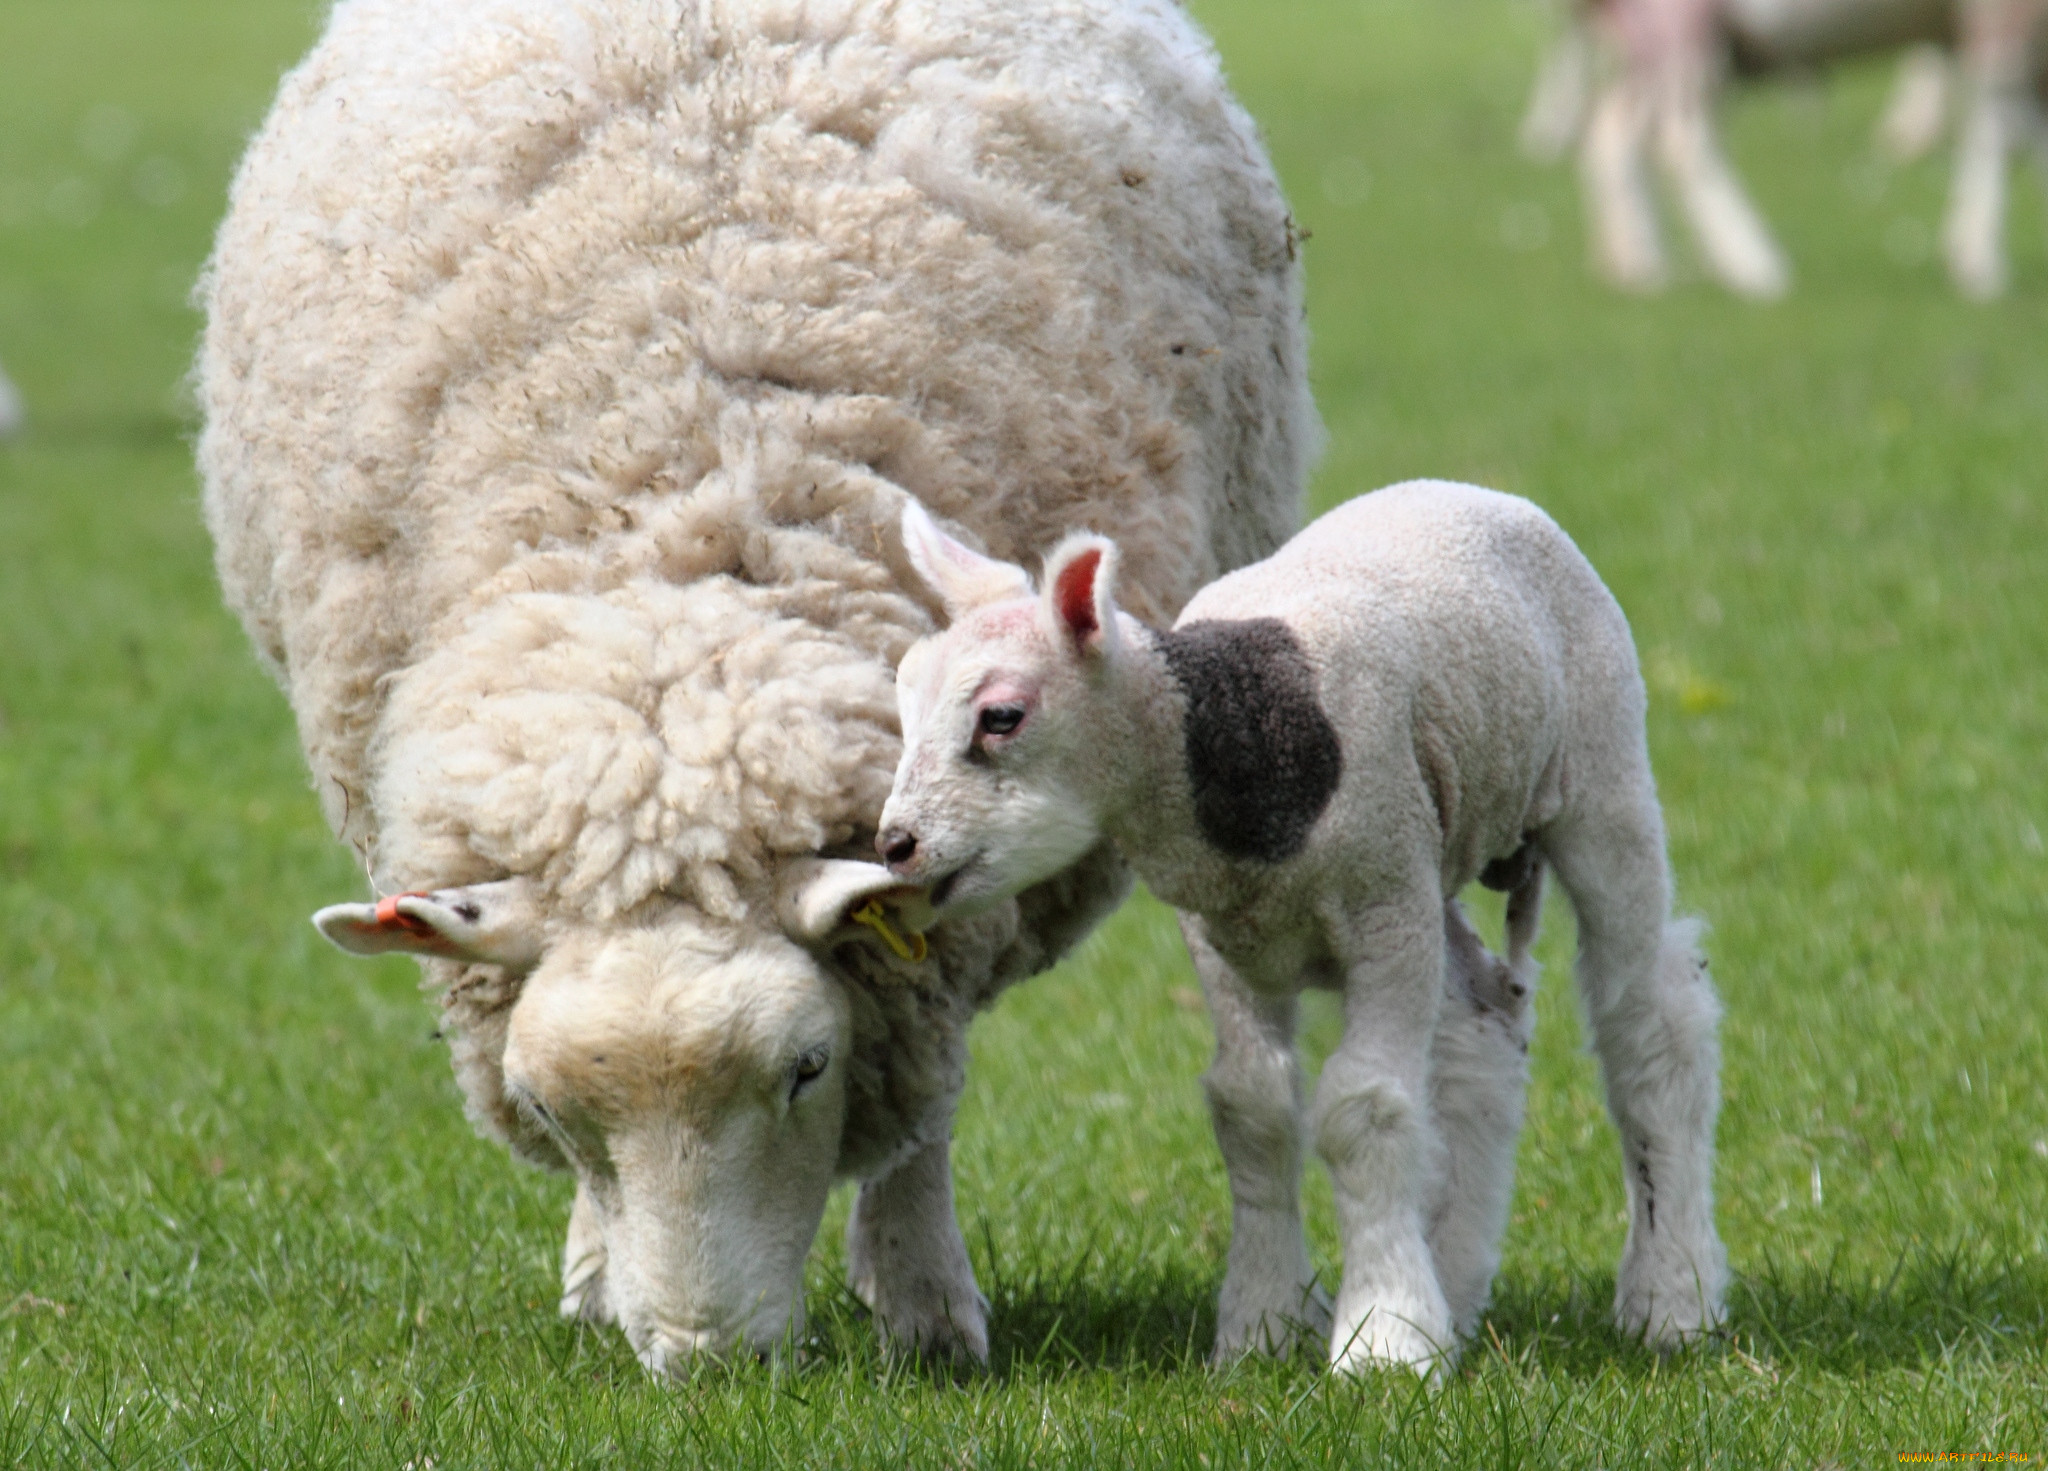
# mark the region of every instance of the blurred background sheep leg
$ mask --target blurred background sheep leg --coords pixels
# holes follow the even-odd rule
[[[1594,42],[1590,27],[1579,5],[1567,3],[1563,30],[1544,54],[1519,131],[1520,146],[1527,156],[1546,163],[1561,160],[1579,139],[1591,84]]]
[[[1711,113],[1711,82],[1705,58],[1691,58],[1668,73],[1658,96],[1658,140],[1662,163],[1711,274],[1731,290],[1757,299],[1782,296],[1789,286],[1789,270],[1762,218],[1731,169],[1716,136]]]
[[[1877,142],[1881,152],[1897,164],[1909,163],[1928,155],[1939,142],[1948,117],[1951,65],[1949,52],[1939,44],[1925,43],[1910,47],[1901,62],[1891,95],[1877,130]]]
[[[5,373],[4,366],[0,366],[0,439],[6,439],[19,431],[25,419],[24,408],[18,392]]]
[[[1595,267],[1613,284],[1627,290],[1648,292],[1663,288],[1668,277],[1654,204],[1645,174],[1644,155],[1651,118],[1647,100],[1630,78],[1622,77],[1605,89],[1595,104],[1582,147],[1581,163]]]
[[[2039,123],[2038,110],[2030,94],[2030,38],[2040,14],[2039,0],[1979,0],[1962,8],[1963,118],[1944,240],[1949,271],[1959,291],[1980,301],[2002,295],[2008,281],[2003,239],[2006,211],[2008,155]]]

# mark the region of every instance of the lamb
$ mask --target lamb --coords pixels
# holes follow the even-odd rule
[[[1318,1083],[1309,1128],[1335,1188],[1344,1262],[1329,1338],[1332,1364],[1349,1371],[1389,1362],[1436,1373],[1476,1314],[1495,1264],[1522,1078],[1509,1024],[1454,1004],[1444,978],[1476,944],[1449,903],[1474,878],[1510,892],[1511,973],[1525,962],[1544,870],[1555,869],[1579,920],[1578,978],[1622,1147],[1631,1218],[1614,1309],[1620,1328],[1665,1348],[1696,1338],[1721,1322],[1725,1260],[1711,1214],[1718,1004],[1696,948],[1697,922],[1672,919],[1663,830],[1644,738],[1645,695],[1625,618],[1592,569],[1558,526],[1528,501],[1467,486],[1413,481],[1361,497],[1324,516],[1271,558],[1205,587],[1165,631],[1118,608],[1119,547],[1101,535],[1072,534],[1047,559],[1039,595],[1023,572],[969,551],[909,507],[905,543],[946,604],[951,628],[911,649],[898,674],[905,745],[878,841],[893,872],[927,889],[940,933],[1110,840],[1158,896],[1176,907],[1215,1016],[1219,1051],[1207,1084],[1234,1207],[1216,1350],[1227,1357],[1299,1311],[1304,1255],[1295,1196],[1301,1104],[1290,1029],[1295,995],[1310,985],[1343,992],[1347,1026]]]
[[[344,949],[421,956],[472,1121],[525,1159],[574,1175],[561,1311],[619,1325],[650,1370],[681,1373],[701,1354],[767,1352],[802,1330],[802,1267],[834,1179],[858,1179],[848,1274],[892,1344],[981,1358],[987,1316],[953,1212],[948,1143],[971,1017],[1005,986],[1049,965],[1122,896],[1128,873],[1107,846],[921,948],[915,897],[868,855],[899,750],[893,668],[936,615],[896,531],[912,498],[996,555],[1017,556],[1078,519],[1114,530],[1127,548],[1133,606],[1166,619],[1209,577],[1268,553],[1292,531],[1318,430],[1307,389],[1295,231],[1253,125],[1229,97],[1209,44],[1171,0],[341,0],[243,161],[206,279],[200,459],[224,592],[292,701],[317,794],[381,897],[327,907],[315,920]]]
[[[1930,143],[1940,124],[1942,71],[1924,49],[1933,42],[1955,49],[1963,101],[1955,174],[1943,239],[1951,277],[1965,295],[1983,300],[2003,293],[2009,277],[2003,242],[2009,153],[2031,141],[2043,149],[2043,101],[2048,98],[2048,0],[1581,0],[1568,36],[1546,67],[1523,132],[1530,147],[1561,151],[1576,123],[1575,95],[1595,36],[1619,59],[1615,74],[1597,93],[1583,133],[1580,156],[1598,265],[1617,284],[1637,291],[1658,288],[1667,275],[1655,210],[1644,176],[1644,154],[1653,139],[1711,273],[1734,292],[1757,297],[1780,296],[1789,286],[1790,269],[1721,150],[1710,116],[1726,52],[1745,73],[1794,70],[1877,50],[1916,48],[1885,127],[1887,145],[1905,154]]]

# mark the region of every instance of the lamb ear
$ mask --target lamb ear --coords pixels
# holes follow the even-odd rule
[[[983,605],[1031,595],[1031,581],[1022,568],[982,555],[942,531],[919,501],[912,498],[905,501],[902,519],[902,536],[911,564],[944,604],[949,620],[956,621],[966,613]]]
[[[1087,654],[1102,655],[1113,647],[1117,635],[1113,587],[1118,557],[1116,545],[1105,537],[1078,532],[1065,538],[1047,559],[1040,617],[1045,634],[1058,645]]]
[[[932,910],[921,889],[907,884],[882,865],[850,860],[804,858],[786,864],[778,886],[777,909],[779,921],[788,937],[805,946],[822,947],[857,934],[860,922],[852,917],[877,898],[888,911],[885,926],[911,949],[908,937],[920,937],[932,920]],[[876,934],[887,941],[888,936],[877,929]]]
[[[527,970],[539,961],[543,947],[539,908],[530,880],[515,878],[482,885],[390,896],[372,904],[343,904],[326,907],[312,916],[315,927],[337,947],[357,955],[404,953],[499,965],[515,970]]]

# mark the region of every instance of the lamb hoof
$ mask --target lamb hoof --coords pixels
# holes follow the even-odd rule
[[[1711,1337],[1725,1319],[1725,1310],[1716,1296],[1703,1295],[1690,1279],[1682,1286],[1658,1287],[1648,1282],[1629,1283],[1625,1280],[1616,1300],[1614,1318],[1618,1330],[1627,1338],[1645,1343],[1649,1348],[1668,1353],[1691,1346]]]
[[[1391,1313],[1373,1312],[1352,1331],[1333,1336],[1331,1347],[1331,1368],[1338,1373],[1352,1376],[1405,1368],[1428,1382],[1438,1383],[1445,1379],[1456,1358],[1456,1342],[1442,1343],[1414,1324]]]
[[[1249,1354],[1284,1355],[1307,1343],[1321,1344],[1328,1341],[1334,1314],[1332,1298],[1319,1282],[1312,1281],[1279,1305],[1224,1304],[1219,1313],[1219,1324],[1211,1363],[1222,1368]]]

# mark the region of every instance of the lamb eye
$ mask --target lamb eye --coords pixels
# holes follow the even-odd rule
[[[1020,726],[1025,717],[1025,710],[1021,705],[1006,704],[989,706],[981,711],[977,727],[983,735],[1003,736],[1010,734]]]

